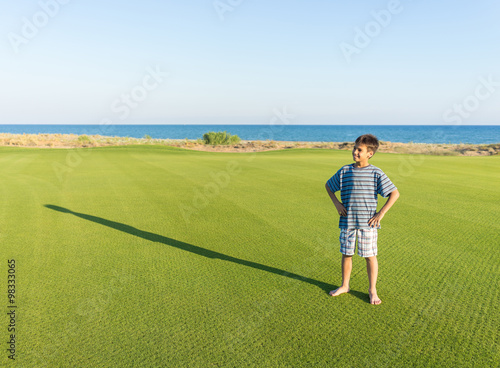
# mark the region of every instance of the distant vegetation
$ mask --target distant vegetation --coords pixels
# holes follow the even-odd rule
[[[209,132],[204,134],[203,136],[203,140],[204,144],[211,145],[225,145],[236,144],[240,142],[242,140],[236,135],[231,135],[225,131],[223,132]]]
[[[95,147],[133,145],[160,145],[208,151],[243,152],[251,152],[273,150],[307,148],[339,150],[352,150],[354,142],[289,142],[268,140],[264,141],[246,141],[242,142],[238,136],[222,132],[217,133],[211,132],[204,135],[203,139],[199,138],[195,140],[183,139],[153,139],[150,135],[146,135],[142,138],[120,137],[114,137],[95,135],[57,134],[13,134],[0,132],[0,146],[35,147],[64,148]],[[448,156],[488,156],[500,154],[500,143],[490,144],[434,144],[412,143],[381,142],[378,152]]]
[[[82,135],[78,136],[78,142],[83,143],[90,143],[91,141],[91,139],[86,135]]]

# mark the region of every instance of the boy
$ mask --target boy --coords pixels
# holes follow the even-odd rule
[[[376,283],[378,274],[377,249],[377,230],[383,217],[400,196],[398,190],[382,170],[368,163],[369,159],[374,155],[379,146],[378,140],[374,135],[366,134],[357,138],[352,152],[355,163],[343,166],[337,173],[328,180],[325,186],[328,193],[340,216],[339,224],[340,232],[340,251],[342,255],[342,286],[330,292],[330,296],[337,296],[350,291],[349,284],[356,239],[358,237],[358,255],[366,259],[369,284],[369,291],[370,303],[376,305],[382,303],[376,292]],[[384,197],[390,197],[380,211],[376,213],[378,193]],[[337,198],[335,193],[340,190],[342,203]]]

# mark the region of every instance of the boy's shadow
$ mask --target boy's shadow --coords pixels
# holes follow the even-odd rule
[[[74,215],[83,219],[90,221],[121,231],[150,241],[157,242],[193,253],[204,257],[223,260],[264,271],[305,282],[318,287],[327,293],[338,287],[323,282],[273,267],[250,261],[230,256],[214,251],[156,234],[138,229],[128,225],[98,217],[86,214],[71,211],[71,210],[58,206],[48,204],[44,207],[57,211]],[[352,290],[349,293],[369,303],[369,298],[368,294]]]

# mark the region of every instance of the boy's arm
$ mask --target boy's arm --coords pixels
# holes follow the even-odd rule
[[[328,182],[325,186],[326,189],[328,193],[340,216],[347,216],[347,212],[345,207],[343,205],[337,198],[334,192],[332,192],[328,184]]]
[[[369,226],[377,228],[380,224],[380,222],[384,216],[387,211],[389,210],[399,197],[399,191],[396,189],[390,193],[386,202],[379,212],[375,213],[375,214],[368,222]]]

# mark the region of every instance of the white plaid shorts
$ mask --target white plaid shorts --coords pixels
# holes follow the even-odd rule
[[[358,255],[362,257],[371,257],[377,255],[377,238],[378,236],[376,227],[372,229],[340,229],[340,251],[343,255],[350,256],[354,255],[355,251],[356,239],[357,238]]]

